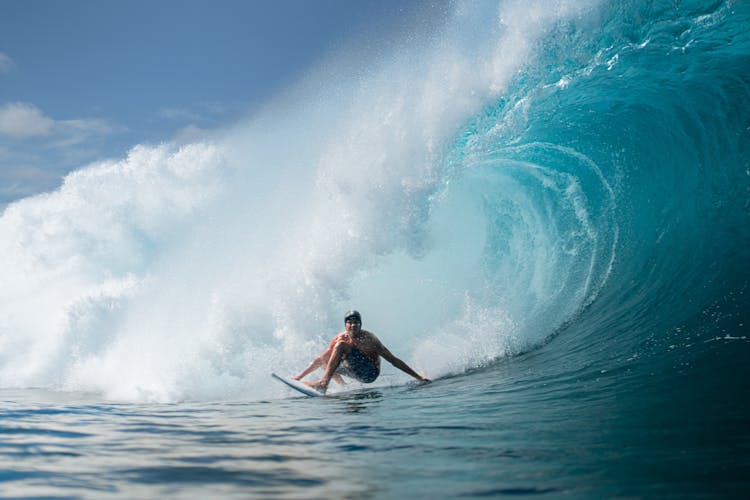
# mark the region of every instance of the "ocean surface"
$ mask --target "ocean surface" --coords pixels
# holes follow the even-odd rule
[[[54,191],[14,201],[0,214],[0,498],[748,498],[750,486],[750,3],[743,1],[548,1],[452,2],[391,41],[363,37],[320,63],[318,68],[251,117],[198,142],[134,146],[126,157],[80,166]],[[332,387],[328,398],[303,398],[269,377],[270,372],[298,373],[343,326],[343,313],[352,307],[362,311],[364,328],[376,332],[389,349],[434,382],[420,385],[388,364],[376,384]]]

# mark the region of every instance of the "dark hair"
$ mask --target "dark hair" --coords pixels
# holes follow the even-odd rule
[[[347,312],[345,316],[345,323],[350,320],[355,319],[359,322],[361,323],[362,321],[361,315],[358,311],[354,310],[350,310],[352,311]]]

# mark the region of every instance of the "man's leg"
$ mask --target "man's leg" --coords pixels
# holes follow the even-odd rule
[[[334,348],[323,376],[321,380],[324,384],[324,386],[327,386],[330,380],[335,373],[341,362],[344,358],[351,350],[351,345],[345,342],[338,342]]]
[[[323,376],[319,382],[315,383],[308,383],[308,385],[325,392],[329,383],[331,378],[334,376],[336,370],[346,355],[348,355],[352,348],[352,346],[345,342],[338,342],[334,347],[334,349],[330,357]]]

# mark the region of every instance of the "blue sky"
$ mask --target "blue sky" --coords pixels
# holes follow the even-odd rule
[[[97,160],[123,156],[134,144],[166,142],[189,131],[225,126],[249,114],[306,73],[332,51],[346,50],[347,44],[366,33],[372,41],[406,29],[428,2],[433,11],[435,2],[387,0],[138,0],[118,1],[96,0],[1,0],[0,5],[0,208],[15,199],[56,187],[66,172]]]

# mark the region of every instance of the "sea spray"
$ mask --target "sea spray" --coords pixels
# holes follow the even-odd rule
[[[405,47],[322,87],[319,74],[248,120],[205,143],[135,147],[127,159],[90,166],[70,174],[59,190],[11,204],[2,215],[4,300],[0,306],[0,379],[5,387],[39,386],[101,392],[111,398],[167,401],[196,398],[261,397],[271,393],[266,381],[269,371],[295,372],[325,345],[327,338],[341,327],[340,312],[354,305],[364,311],[365,327],[376,331],[396,353],[435,375],[464,370],[539,344],[590,300],[604,278],[592,276],[611,260],[608,243],[598,244],[587,196],[575,173],[552,173],[548,164],[526,163],[511,155],[508,165],[457,140],[487,104],[524,99],[525,87],[511,87],[518,74],[534,60],[546,35],[587,15],[594,7],[573,2],[466,3],[457,4],[453,17],[412,49]],[[581,275],[559,283],[556,277],[561,266],[580,266]],[[440,360],[449,338],[460,339],[456,358]]]

